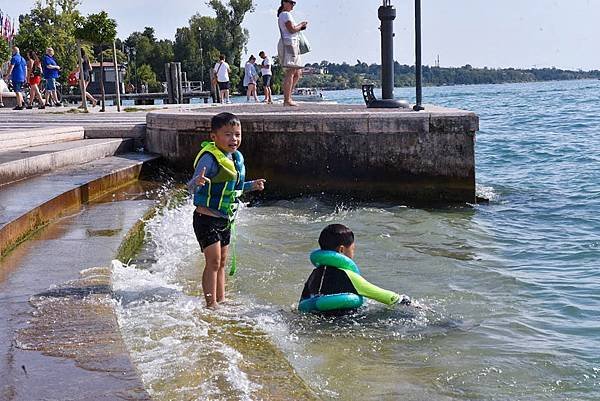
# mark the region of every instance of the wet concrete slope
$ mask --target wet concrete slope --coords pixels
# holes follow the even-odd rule
[[[106,267],[117,252],[122,240],[145,212],[154,206],[155,201],[146,198],[146,189],[140,181],[120,189],[117,196],[110,194],[99,201],[85,205],[82,209],[47,226],[0,261],[0,389],[0,399],[10,401],[51,400],[143,400],[150,399],[135,371],[119,332],[110,294],[110,272]]]

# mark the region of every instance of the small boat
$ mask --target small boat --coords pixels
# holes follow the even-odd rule
[[[293,100],[298,101],[304,101],[308,102],[321,101],[325,100],[322,92],[315,88],[296,88],[292,95]]]

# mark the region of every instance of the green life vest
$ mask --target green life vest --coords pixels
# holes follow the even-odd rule
[[[330,266],[344,271],[358,294],[388,305],[392,305],[398,302],[401,298],[399,294],[379,287],[369,282],[362,276],[358,267],[353,260],[338,252],[329,250],[315,250],[310,255],[311,262],[316,268],[322,266]]]
[[[210,153],[215,159],[219,165],[219,169],[216,176],[212,177],[204,186],[198,186],[194,194],[194,205],[207,207],[219,211],[233,219],[238,206],[238,197],[242,195],[245,175],[245,169],[243,155],[238,151],[234,152],[231,159],[212,142],[203,142],[201,150],[196,157],[194,163],[195,169],[201,157],[206,153]]]

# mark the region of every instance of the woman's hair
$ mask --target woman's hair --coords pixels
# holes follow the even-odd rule
[[[27,55],[29,56],[27,57],[35,62],[39,61],[39,57],[38,57],[36,52],[32,50],[30,50]]]
[[[279,16],[283,11],[283,6],[285,2],[285,0],[281,0],[281,2],[280,6],[277,11],[277,15],[279,18]]]
[[[254,55],[250,55],[249,60],[249,61],[256,60],[256,57]]]
[[[321,249],[324,250],[335,250],[341,245],[348,247],[354,243],[354,235],[351,229],[344,225],[340,224],[330,224],[322,230],[318,241]]]

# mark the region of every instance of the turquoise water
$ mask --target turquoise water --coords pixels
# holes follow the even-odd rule
[[[600,81],[565,82],[424,88],[424,102],[474,111],[481,117],[476,146],[478,194],[490,198],[490,204],[444,210],[425,210],[387,204],[332,205],[318,198],[305,198],[244,208],[238,224],[238,274],[229,283],[230,304],[215,315],[264,331],[302,378],[323,400],[600,400],[600,216]],[[198,296],[203,260],[189,226],[193,207],[189,202],[149,221],[152,256],[137,269],[122,267],[115,271],[115,287],[132,298],[120,304],[120,322],[134,359],[148,387],[159,399],[221,399],[260,400],[260,384],[244,364],[245,353],[210,332],[220,327],[213,312],[207,312]],[[355,231],[357,240],[356,260],[367,280],[409,295],[430,309],[390,308],[371,302],[354,316],[329,320],[295,312],[302,286],[311,269],[307,257],[323,227],[332,222],[346,223]],[[361,103],[359,91],[326,92],[325,97],[338,102]],[[197,360],[218,365],[208,373],[193,363]],[[396,96],[412,100],[412,89],[398,89]]]

